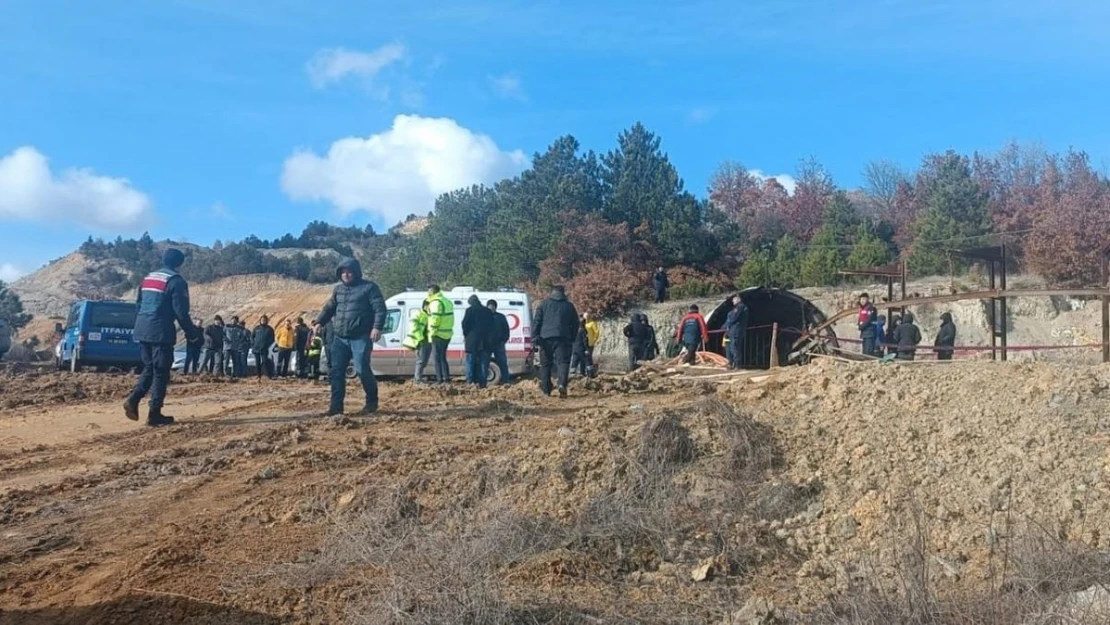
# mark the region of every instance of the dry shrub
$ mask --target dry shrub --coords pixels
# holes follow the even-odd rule
[[[874,581],[882,577],[873,571],[862,571],[848,590],[825,607],[807,616],[804,622],[825,625],[1095,625],[1110,621],[1110,555],[1066,542],[1037,524],[1029,523],[1001,544],[992,567],[992,576],[986,589],[975,590],[942,581],[937,560],[929,542],[929,519],[917,505],[909,518],[905,539],[901,541],[894,586]],[[1092,591],[1082,595],[1074,593],[1085,589]]]
[[[643,296],[646,286],[638,274],[623,262],[596,261],[577,267],[573,278],[566,282],[567,294],[569,298],[581,312],[590,312],[597,315],[605,316],[623,313]]]
[[[670,296],[674,299],[699,298],[723,293],[734,289],[733,279],[722,272],[717,271],[707,272],[684,266],[670,268],[667,273],[670,284]]]

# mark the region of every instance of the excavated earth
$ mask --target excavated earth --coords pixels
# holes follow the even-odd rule
[[[458,622],[463,618],[442,604],[503,606],[501,617],[467,622],[738,623],[803,622],[857,585],[903,586],[907,544],[925,552],[931,583],[971,591],[997,581],[997,564],[1032,527],[1085,554],[1110,554],[1110,368],[1025,363],[851,364],[823,361],[778,371],[757,381],[686,380],[637,374],[574,382],[568,400],[545,398],[530,381],[486,391],[382,383],[382,413],[372,418],[325,419],[326,386],[296,381],[174,380],[167,409],[181,424],[152,430],[123,419],[119,406],[133,376],[16,369],[0,370],[0,624]]]

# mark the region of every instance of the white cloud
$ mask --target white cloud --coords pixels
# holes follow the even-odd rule
[[[314,87],[321,89],[350,75],[358,76],[368,81],[372,81],[378,73],[390,65],[404,59],[406,53],[404,45],[398,43],[390,43],[369,52],[363,52],[341,48],[322,49],[306,64],[306,71]]]
[[[691,123],[698,124],[704,123],[713,118],[716,114],[716,109],[711,107],[696,107],[691,110],[688,115],[688,119]]]
[[[517,100],[522,102],[527,100],[527,96],[522,86],[520,78],[514,74],[505,74],[500,76],[490,76],[489,79],[491,85],[496,94],[505,99]]]
[[[56,176],[51,172],[48,159],[33,147],[25,146],[0,159],[0,218],[28,221],[73,222],[103,230],[133,230],[150,223],[153,218],[152,204],[148,196],[136,189],[125,179],[97,175],[90,169],[66,169]]]
[[[0,281],[4,282],[9,284],[17,280],[27,273],[11,263],[0,263]]]
[[[234,221],[237,217],[221,202],[216,202],[209,207],[202,209],[193,209],[189,211],[189,216],[194,219],[201,219],[208,220],[213,218],[224,221]]]
[[[388,223],[395,223],[412,213],[421,214],[433,210],[436,197],[443,193],[478,183],[491,183],[519,172],[527,166],[527,158],[521,150],[502,151],[490,137],[470,131],[449,118],[429,118],[411,115],[398,115],[389,130],[366,137],[348,137],[335,141],[324,156],[308,150],[298,150],[285,161],[281,178],[282,189],[291,199],[299,201],[327,201],[344,213],[362,210],[378,215]]]
[[[758,169],[748,170],[751,175],[762,181],[774,178],[778,183],[784,187],[788,194],[793,195],[796,188],[796,181],[794,177],[788,174],[769,175]]]

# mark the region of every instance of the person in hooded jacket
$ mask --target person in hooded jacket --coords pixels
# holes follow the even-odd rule
[[[552,367],[556,369],[557,383],[560,397],[566,398],[569,379],[569,368],[572,344],[579,327],[579,317],[574,305],[567,299],[564,286],[556,286],[548,297],[539,305],[532,319],[532,338],[541,348],[541,363],[539,373],[539,382],[542,393],[549,396],[552,391]]]
[[[745,341],[747,333],[749,314],[749,309],[740,295],[734,295],[732,299],[733,307],[728,313],[724,326],[725,333],[728,340],[728,346],[726,350],[729,368],[736,370],[741,369],[745,346]]]
[[[937,356],[937,360],[943,361],[952,360],[954,352],[954,347],[956,339],[956,327],[953,321],[951,313],[946,312],[941,315],[941,325],[935,338],[934,346]]]
[[[426,300],[420,308],[410,319],[408,332],[402,342],[403,347],[414,352],[416,359],[413,380],[415,384],[424,384],[425,378],[424,372],[431,355],[432,350],[428,333],[429,307]]]
[[[247,327],[245,319],[240,319],[239,324],[240,331],[239,335],[238,348],[239,369],[241,377],[247,377],[249,358],[253,343],[253,338],[252,333]]]
[[[360,263],[353,259],[346,259],[337,266],[337,277],[340,282],[335,288],[317,320],[318,327],[331,323],[328,350],[331,396],[327,416],[342,415],[346,388],[346,368],[353,361],[356,374],[361,382],[365,395],[365,404],[360,414],[369,415],[378,411],[378,387],[371,365],[373,344],[380,339],[385,323],[387,311],[384,298],[377,284],[364,278]]]
[[[307,350],[311,333],[311,329],[306,325],[302,317],[298,317],[294,326],[294,352],[296,356],[296,364],[295,366],[297,378],[303,379],[307,377],[308,373],[308,369]]]
[[[914,360],[916,349],[922,339],[922,335],[919,329],[914,322],[914,316],[911,312],[906,312],[903,317],[901,322],[895,332],[895,342],[897,345],[897,358],[900,360],[906,360],[910,361]]]
[[[679,321],[675,337],[683,346],[686,350],[685,363],[691,365],[695,363],[699,345],[708,345],[708,332],[706,323],[699,310],[698,305],[691,305],[688,313]]]
[[[137,297],[138,310],[132,338],[140,343],[140,352],[143,368],[137,384],[124,403],[124,413],[128,419],[137,421],[139,417],[139,403],[149,392],[147,426],[160,426],[174,424],[173,417],[163,414],[162,410],[173,363],[177,332],[176,323],[185,334],[187,340],[203,337],[203,331],[191,320],[188,285],[178,272],[186,257],[177,248],[168,248],[163,255],[163,268],[147,275],[141,282]]]
[[[629,371],[635,371],[639,366],[639,361],[648,360],[647,355],[651,338],[650,330],[639,313],[631,314],[630,322],[623,328],[623,333],[627,340],[628,345]]]
[[[269,324],[268,316],[264,315],[260,317],[259,323],[253,330],[251,334],[251,347],[255,360],[258,378],[260,381],[264,374],[271,379],[275,379],[274,363],[270,357],[270,353],[276,339],[274,329]]]
[[[486,389],[489,366],[489,356],[492,348],[494,336],[496,330],[492,311],[482,304],[477,295],[471,295],[467,302],[468,306],[465,312],[461,325],[464,336],[464,345],[466,356],[466,382]]]
[[[859,308],[857,316],[857,323],[862,344],[861,350],[863,354],[869,355],[874,354],[877,341],[875,320],[876,322],[877,312],[871,301],[868,293],[862,293],[859,298]]]

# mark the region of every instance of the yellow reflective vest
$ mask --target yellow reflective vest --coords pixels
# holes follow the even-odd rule
[[[421,344],[429,342],[428,333],[429,314],[423,310],[421,310],[411,319],[408,333],[402,342],[403,347],[411,350],[415,350],[419,348]]]
[[[453,303],[440,292],[426,300],[429,306],[428,333],[429,339],[436,338],[449,341],[453,337],[454,321]]]
[[[308,357],[313,358],[318,357],[321,355],[323,344],[323,339],[319,336],[313,336],[309,344],[307,351]]]

